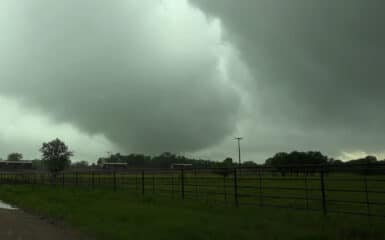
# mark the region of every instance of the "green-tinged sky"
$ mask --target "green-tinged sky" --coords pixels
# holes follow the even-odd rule
[[[157,154],[166,151],[219,160],[236,155],[234,136],[244,136],[242,144],[244,159],[260,162],[277,151],[306,150],[319,150],[334,157],[351,158],[367,154],[376,154],[384,158],[385,146],[385,115],[382,110],[385,102],[385,27],[385,2],[378,0],[291,0],[111,0],[73,0],[61,1],[39,0],[2,0],[0,4],[0,156],[4,157],[10,152],[22,152],[26,158],[39,157],[38,149],[42,142],[58,137],[64,140],[76,153],[76,159],[93,161],[109,152]]]

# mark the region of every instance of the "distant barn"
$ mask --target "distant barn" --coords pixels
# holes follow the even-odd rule
[[[193,167],[193,165],[191,164],[171,164],[170,168],[173,169],[192,169]]]
[[[32,166],[32,161],[0,161],[0,170],[23,170],[32,169],[33,165]]]
[[[126,163],[115,163],[109,162],[111,163],[103,163],[102,166],[103,169],[124,169],[128,168],[128,164]]]

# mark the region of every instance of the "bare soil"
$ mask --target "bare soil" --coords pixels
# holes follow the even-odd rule
[[[0,239],[3,240],[90,240],[91,238],[87,237],[87,238],[74,229],[71,229],[57,222],[39,217],[31,215],[20,210],[8,210],[0,209]]]

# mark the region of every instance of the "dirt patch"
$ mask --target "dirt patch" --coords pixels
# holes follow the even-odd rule
[[[75,230],[69,228],[56,223],[52,221],[45,220],[36,216],[31,215],[24,212],[20,210],[8,210],[0,209],[0,239],[3,240],[90,240],[91,238],[84,236]]]

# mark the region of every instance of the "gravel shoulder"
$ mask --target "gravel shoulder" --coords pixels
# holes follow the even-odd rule
[[[8,210],[0,209],[0,239],[3,240],[90,240],[90,238],[87,238],[75,230],[71,229],[53,221],[48,220],[43,218],[31,215],[20,210]]]

